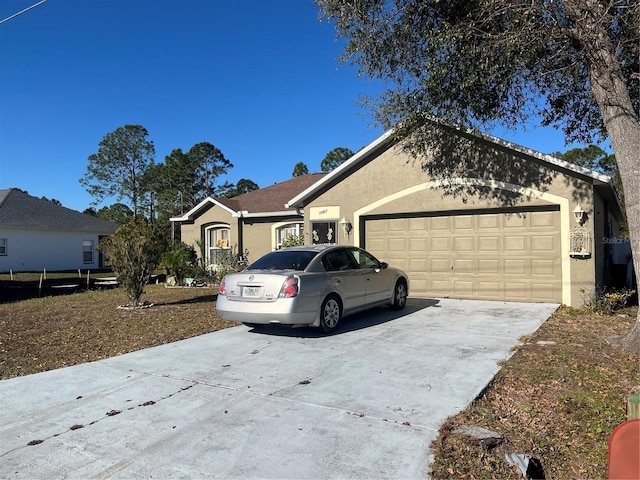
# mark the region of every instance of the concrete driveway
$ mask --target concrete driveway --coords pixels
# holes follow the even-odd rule
[[[520,336],[533,333],[559,305],[411,298],[403,313],[380,308],[345,319],[341,329],[334,336],[322,336],[312,329],[276,329],[261,333],[242,326],[101,361],[0,382],[0,478],[247,478],[428,478],[429,446],[443,420],[465,408],[483,389],[499,369],[498,362],[509,357]]]

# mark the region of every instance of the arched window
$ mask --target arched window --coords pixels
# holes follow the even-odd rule
[[[230,229],[228,225],[223,224],[209,226],[205,229],[206,241],[206,249],[207,255],[206,262],[210,265],[214,265],[218,263],[218,258],[221,253],[226,250],[230,250]]]

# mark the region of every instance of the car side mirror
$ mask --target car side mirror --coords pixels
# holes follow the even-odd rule
[[[387,262],[381,262],[380,265],[380,269],[385,269],[389,267],[387,266],[389,266]]]

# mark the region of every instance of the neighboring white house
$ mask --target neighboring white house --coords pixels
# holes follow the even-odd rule
[[[0,272],[17,271],[26,271],[92,269],[103,267],[102,255],[96,250],[100,239],[115,232],[119,225],[114,223],[66,208],[49,201],[31,196],[17,189],[1,189],[0,194]]]

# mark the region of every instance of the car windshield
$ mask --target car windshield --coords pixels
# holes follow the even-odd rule
[[[269,253],[257,260],[246,269],[249,270],[293,270],[300,271],[305,269],[313,258],[317,255],[317,252],[305,251],[288,251],[282,250]]]

